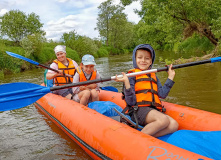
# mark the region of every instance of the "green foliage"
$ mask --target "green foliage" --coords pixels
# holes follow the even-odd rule
[[[1,28],[1,33],[4,37],[4,35],[8,36],[11,40],[17,43],[18,42],[28,35],[34,34],[35,33],[39,33],[43,34],[44,33],[41,29],[41,28],[43,25],[44,24],[40,23],[39,16],[34,13],[28,14],[30,15],[25,15],[25,13],[21,11],[17,10],[12,10],[8,12],[2,17]]]
[[[13,47],[9,46],[11,47],[5,45],[5,44],[1,42],[0,45],[0,67],[2,71],[3,69],[3,72],[14,72],[12,73],[20,72],[21,68],[22,68],[22,64],[25,62],[21,60],[10,56],[6,54],[5,50],[6,51],[8,51],[13,52],[18,54],[23,55],[24,51],[21,47]]]
[[[191,51],[198,52],[202,52],[207,53],[205,52],[210,51],[214,49],[214,45],[205,37],[201,37],[197,35],[194,35],[194,36],[187,39],[181,43],[179,45],[177,48],[178,51],[182,51],[186,52]]]
[[[109,54],[107,49],[103,47],[101,48],[99,48],[97,52],[98,57],[107,57]]]
[[[4,74],[3,70],[0,70],[0,79],[4,79]]]
[[[123,13],[124,8],[120,5],[114,5],[112,1],[113,0],[108,0],[102,3],[101,3],[99,7],[98,6],[99,11],[97,21],[97,25],[96,29],[98,30],[101,37],[105,42],[106,46],[111,46],[118,49],[121,49],[129,47],[134,44],[134,34],[133,30],[134,28],[134,24],[127,21],[127,17],[125,13]],[[116,52],[115,50],[114,53]]]
[[[172,51],[173,49],[173,45],[171,44],[165,44],[164,46],[164,50],[167,51]]]
[[[80,62],[81,60],[81,59],[75,50],[73,50],[70,48],[66,48],[67,56],[67,57],[72,59],[76,61],[76,62]]]
[[[96,54],[98,50],[98,46],[100,45],[98,41],[93,40],[90,38],[85,36],[81,36],[76,33],[75,31],[71,31],[71,32],[63,34],[62,39],[67,47],[70,47],[71,49],[76,51],[79,55],[81,57],[86,54],[90,54],[94,55]]]
[[[79,36],[75,30],[72,31],[68,33],[63,33],[62,37],[61,38],[61,39],[65,44],[67,46],[73,49],[74,49],[78,46],[74,45],[77,44],[75,42],[79,37]]]
[[[41,54],[42,47],[44,42],[46,42],[46,38],[41,34],[37,33],[36,34],[28,35],[27,37],[23,38],[21,42],[21,46],[24,48],[25,52],[25,57],[27,57],[27,58],[31,56],[35,58],[36,59],[38,58],[39,54]]]
[[[55,53],[54,52],[53,47],[43,47],[42,50],[38,56],[37,61],[40,63],[46,64],[45,63],[53,61],[55,59],[56,59]]]
[[[134,1],[138,1],[136,0],[120,0],[121,2],[124,6],[129,5]]]
[[[134,31],[136,40],[140,42],[137,43],[148,43],[152,45],[156,49],[172,50],[172,48],[177,52],[179,44],[185,39],[192,36],[196,33],[202,36],[207,38],[212,44],[217,45],[218,39],[221,38],[221,1],[196,0],[172,1],[166,0],[162,1],[150,0],[144,0],[140,2],[142,7],[140,11],[136,11],[142,18],[140,22],[135,26],[136,30]],[[128,5],[137,0],[120,0],[124,5]],[[208,41],[204,41],[204,48],[200,48],[204,51],[206,46],[207,48]]]
[[[159,57],[159,62],[163,62],[163,58],[161,57]]]
[[[166,65],[169,65],[174,63],[174,59],[170,60],[166,59],[165,60]],[[181,60],[183,60],[182,57]]]

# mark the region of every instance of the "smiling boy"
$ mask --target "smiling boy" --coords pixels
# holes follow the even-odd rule
[[[171,64],[168,71],[168,78],[163,87],[161,84],[155,73],[151,73],[146,75],[141,75],[134,77],[127,77],[124,72],[122,78],[116,78],[116,81],[124,82],[125,87],[124,92],[125,96],[125,100],[128,106],[128,108],[133,109],[133,113],[130,115],[132,120],[138,122],[138,124],[144,126],[141,132],[157,137],[165,135],[171,133],[175,132],[178,128],[178,123],[174,119],[167,115],[163,113],[163,107],[160,98],[165,98],[168,94],[174,83],[173,78],[174,80],[175,72],[172,68]],[[132,69],[128,72],[138,72],[146,70],[151,69],[155,59],[155,53],[152,47],[148,44],[140,44],[134,49],[133,54],[133,63],[134,69]]]
[[[80,67],[77,68],[77,71],[73,79],[73,83],[76,83],[90,80],[99,79],[100,79],[100,75],[96,69],[95,71],[95,66],[96,64],[93,56],[88,54],[82,57],[82,61]],[[80,103],[81,104],[86,105],[90,102],[97,101],[99,101],[98,90],[99,92],[99,83],[95,84],[92,84],[78,87],[74,87],[72,88],[73,92],[73,97],[71,98],[75,101]]]

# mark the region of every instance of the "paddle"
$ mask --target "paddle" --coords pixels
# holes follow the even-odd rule
[[[111,76],[113,77],[104,78],[93,80],[83,82],[68,84],[67,85],[51,87],[52,88],[42,86],[35,84],[23,82],[12,83],[0,85],[0,111],[3,111],[16,109],[24,107],[36,101],[40,98],[49,93],[52,91],[57,90],[74,87],[78,86],[87,85],[94,83],[104,82],[106,81],[115,80],[117,76]],[[206,60],[193,62],[184,64],[174,65],[173,68],[174,69],[203,64],[208,63],[220,62],[221,61],[221,57],[215,57],[217,58],[213,58]],[[132,73],[127,74],[128,77],[133,77],[139,75],[141,75],[150,73],[154,73],[168,70],[168,67],[162,67],[162,68],[146,70],[144,71]],[[124,75],[118,75],[119,78],[123,76]]]
[[[21,59],[33,64],[47,69],[54,71],[58,73],[59,73],[59,71],[55,69],[54,69],[42,64],[40,64],[37,62],[22,56],[12,52],[6,51],[7,54],[13,57]],[[72,77],[71,75],[65,74],[65,76]]]

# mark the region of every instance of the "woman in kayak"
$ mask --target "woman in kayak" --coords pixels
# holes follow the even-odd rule
[[[60,73],[55,72],[49,69],[46,75],[46,78],[49,80],[53,79],[53,82],[54,86],[58,86],[67,84],[72,83],[74,74],[75,74],[76,70],[76,69],[78,66],[78,65],[75,61],[71,59],[66,57],[66,46],[61,45],[57,45],[54,49],[57,59],[53,61],[53,63],[49,67],[60,71],[58,72]],[[53,91],[54,94],[57,94],[67,98],[70,99],[72,95],[72,90],[71,88],[69,89],[65,89]],[[66,76],[69,75],[71,76]]]

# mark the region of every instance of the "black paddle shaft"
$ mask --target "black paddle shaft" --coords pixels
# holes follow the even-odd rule
[[[183,64],[173,65],[172,69],[176,69],[181,68],[192,66],[203,64],[207,63],[211,63],[211,61],[212,60],[208,59],[206,60],[205,60],[194,62],[187,63]],[[169,67],[170,66],[166,66],[166,67],[159,68],[158,67],[157,72],[165,71],[168,71]]]
[[[94,80],[86,81],[77,83],[73,83],[61,86],[57,86],[53,87],[50,88],[51,91],[58,90],[62,89],[75,87],[85,85],[96,83],[109,81],[113,79],[110,77],[106,78],[102,78]],[[209,60],[204,60],[195,62],[185,63],[186,64],[173,65],[172,69],[176,69],[181,68],[192,66],[208,63],[211,63],[211,59],[207,59]],[[169,67],[170,66],[166,66],[166,67],[159,68],[158,67],[157,72],[165,71],[168,71]]]
[[[62,89],[75,87],[80,86],[87,85],[91,84],[96,83],[104,82],[112,80],[111,77],[107,77],[109,78],[103,78],[87,81],[82,82],[67,84],[68,85],[59,86],[51,87],[50,89],[51,91],[58,90]]]
[[[42,64],[37,65],[40,66],[40,67],[48,69],[56,72],[59,73],[59,71],[55,69],[54,69]]]

